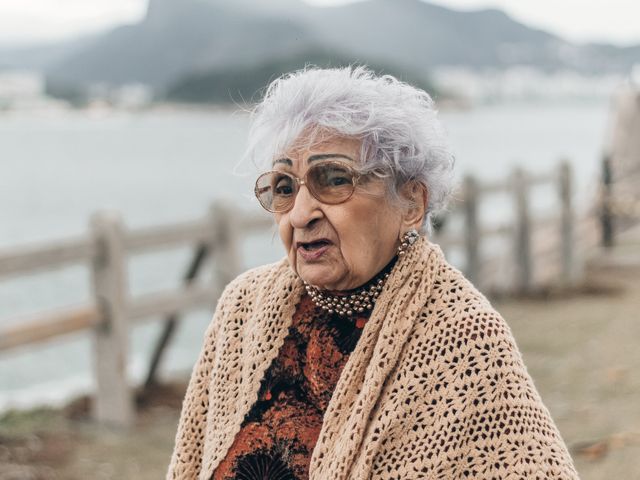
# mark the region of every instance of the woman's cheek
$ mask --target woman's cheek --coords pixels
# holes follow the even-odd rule
[[[275,220],[278,227],[278,232],[285,251],[289,252],[292,247],[293,235],[293,231],[287,221],[286,216],[282,215],[274,215]]]
[[[293,231],[287,223],[286,217],[279,215],[275,215],[276,222],[278,227],[278,231],[282,245],[289,260],[290,265],[297,274],[297,257],[296,250],[293,244]]]

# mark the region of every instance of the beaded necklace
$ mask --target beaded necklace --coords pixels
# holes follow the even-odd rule
[[[315,304],[330,314],[335,313],[341,316],[351,316],[357,313],[362,313],[366,310],[372,309],[389,275],[399,256],[404,255],[409,248],[413,245],[420,235],[415,229],[411,229],[402,236],[400,245],[398,248],[397,255],[375,276],[368,282],[362,286],[350,291],[346,291],[340,294],[334,294],[309,284],[303,280],[306,290]]]
[[[334,294],[304,282],[305,288],[314,303],[328,313],[335,313],[341,316],[349,316],[372,309],[398,257],[394,256],[387,266],[367,283],[355,289],[339,294]]]

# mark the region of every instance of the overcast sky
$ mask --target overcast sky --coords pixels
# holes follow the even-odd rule
[[[453,8],[466,10],[487,7],[496,7],[505,11],[518,20],[528,25],[545,29],[576,42],[601,41],[625,45],[640,42],[640,0],[436,0],[432,2]],[[0,0],[0,44],[14,43],[37,42],[63,38],[110,27],[118,24],[138,21],[144,14],[147,0]],[[305,0],[316,5],[333,5],[345,3],[354,0]]]

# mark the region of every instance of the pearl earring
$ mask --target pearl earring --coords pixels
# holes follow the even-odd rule
[[[415,229],[411,229],[404,233],[401,239],[401,243],[398,248],[398,255],[402,256],[406,253],[409,248],[414,244],[419,237],[419,232]]]

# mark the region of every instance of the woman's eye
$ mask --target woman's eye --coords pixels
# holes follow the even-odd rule
[[[292,190],[290,186],[278,186],[280,187],[276,187],[275,192],[279,195],[290,195],[292,192]]]
[[[281,179],[283,180],[278,181],[275,186],[274,191],[277,195],[291,195],[293,190],[291,184],[291,182],[285,179]]]
[[[333,186],[339,186],[349,184],[351,184],[351,180],[347,177],[342,177],[338,176],[336,177],[332,177],[330,180],[330,184]]]

